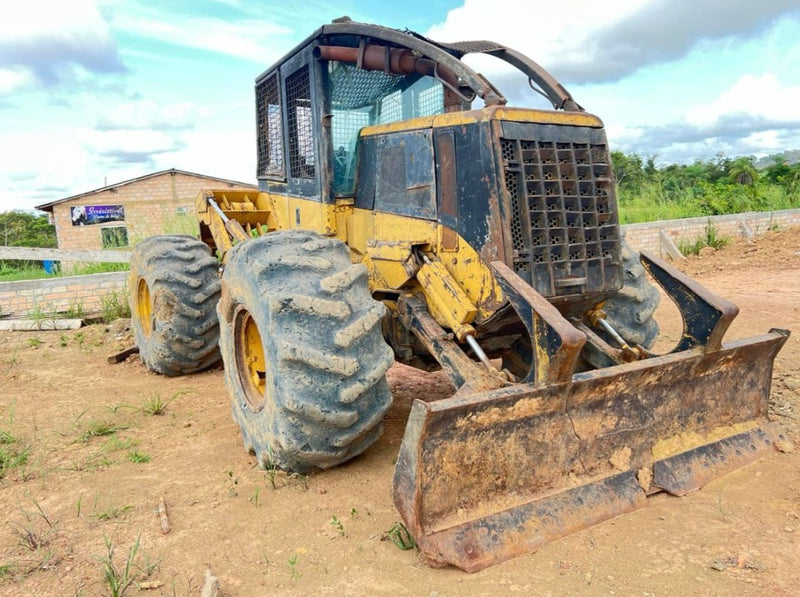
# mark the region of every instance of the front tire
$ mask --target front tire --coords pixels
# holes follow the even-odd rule
[[[218,345],[219,331],[216,308],[220,293],[217,259],[211,256],[208,246],[194,237],[186,235],[160,235],[147,238],[135,246],[131,260],[128,287],[132,327],[141,360],[149,370],[170,376],[177,376],[201,371],[220,361]]]
[[[392,401],[385,374],[393,360],[393,353],[384,340],[380,328],[386,307],[370,297],[366,283],[366,268],[360,264],[351,264],[345,244],[309,231],[277,231],[239,244],[230,253],[222,281],[222,296],[218,308],[221,329],[220,345],[225,367],[225,378],[232,402],[233,417],[241,428],[245,448],[255,453],[261,467],[273,466],[299,472],[332,467],[359,455],[376,441],[382,430],[382,420]]]

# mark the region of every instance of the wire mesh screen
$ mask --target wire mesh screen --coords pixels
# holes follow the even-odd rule
[[[347,110],[361,108],[372,105],[378,100],[399,87],[404,82],[404,76],[379,71],[359,69],[353,65],[330,61],[329,66],[329,84],[331,104],[334,109]]]
[[[279,86],[277,73],[259,84],[256,90],[258,139],[258,176],[284,176],[282,121]]]
[[[315,165],[312,116],[310,90],[310,83],[308,66],[304,66],[286,79],[287,116],[289,132],[289,152],[290,174],[292,178],[311,179],[315,178]]]

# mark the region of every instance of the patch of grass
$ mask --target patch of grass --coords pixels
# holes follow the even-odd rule
[[[120,565],[114,562],[114,546],[110,539],[104,536],[104,541],[106,548],[106,555],[95,557],[102,567],[103,579],[111,597],[122,597],[134,584],[137,579],[145,579],[150,577],[160,564],[160,558],[153,563],[141,549],[140,534],[136,539],[129,549],[124,562]]]
[[[0,580],[10,576],[14,574],[14,565],[10,563],[0,565]]]
[[[114,291],[100,297],[102,317],[105,324],[121,318],[129,318],[131,315],[130,307],[127,300],[127,293],[124,291]]]
[[[239,480],[235,475],[234,471],[230,469],[226,469],[224,472],[226,476],[226,482],[228,494],[229,497],[234,497],[238,496],[238,490]]]
[[[42,340],[38,338],[34,337],[33,338],[29,338],[28,341],[29,346],[35,349],[42,345]]]
[[[116,425],[110,422],[94,420],[90,422],[79,438],[83,443],[87,443],[91,438],[98,437],[109,436],[127,428],[126,426]]]
[[[334,515],[330,518],[329,524],[336,530],[340,536],[344,537],[346,534],[342,522]]]
[[[726,237],[720,235],[716,227],[710,221],[704,230],[704,234],[700,236],[693,241],[689,241],[681,239],[678,244],[679,250],[685,255],[698,255],[703,248],[710,247],[715,249],[719,249],[729,244],[730,240]]]
[[[133,509],[132,505],[117,506],[110,500],[106,500],[105,504],[100,505],[100,497],[96,493],[92,509],[92,513],[88,516],[97,521],[106,521],[115,519],[127,512]]]
[[[34,511],[29,511],[19,506],[19,509],[24,519],[22,522],[9,520],[8,524],[11,528],[12,532],[17,536],[19,546],[28,551],[38,551],[48,545],[57,531],[56,526],[57,522],[52,521],[45,513],[38,501],[31,497],[30,498],[34,506]]]
[[[59,341],[59,345],[62,347],[66,347],[68,344],[68,338],[67,334],[63,333],[60,336]]]
[[[290,577],[292,580],[296,580],[301,576],[297,569],[298,553],[295,552],[292,556],[288,558],[287,562],[290,570]]]
[[[389,530],[384,533],[382,539],[391,541],[396,546],[403,551],[407,551],[418,547],[415,541],[408,530],[402,522],[395,522]]]
[[[136,449],[131,449],[126,456],[128,460],[134,463],[146,463],[150,461],[151,457],[146,453]]]
[[[74,299],[70,301],[70,302],[67,308],[63,313],[63,317],[67,319],[83,319],[86,314],[84,307],[83,302],[79,300]]]
[[[14,426],[14,403],[9,408],[9,414],[4,429],[0,429],[0,479],[5,478],[9,471],[18,467],[24,466],[28,461],[31,452],[31,448],[22,444],[12,431]]]
[[[178,398],[188,393],[190,390],[182,389],[175,392],[171,397],[164,399],[159,392],[153,392],[150,397],[145,399],[142,404],[141,411],[146,414],[156,416],[163,415],[168,405]]]

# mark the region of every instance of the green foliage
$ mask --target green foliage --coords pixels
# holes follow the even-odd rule
[[[141,550],[139,535],[129,549],[124,563],[120,566],[114,562],[114,547],[110,539],[104,536],[104,540],[106,547],[106,555],[95,558],[102,565],[103,578],[112,597],[122,597],[133,585],[138,577],[149,578],[160,564],[160,559],[152,562]]]
[[[753,157],[728,158],[721,154],[710,160],[699,160],[687,165],[673,164],[657,168],[652,157],[645,160],[641,156],[614,151],[611,155],[616,178],[621,224],[668,219],[675,219],[758,211],[780,210],[800,207],[800,163],[791,166],[779,161],[760,173],[755,167]]]
[[[715,249],[719,249],[727,245],[731,241],[726,237],[720,236],[716,227],[710,221],[705,229],[704,234],[693,241],[689,241],[682,239],[678,242],[679,250],[685,255],[698,255],[703,248],[710,247]]]
[[[408,530],[402,522],[395,522],[389,530],[385,532],[384,537],[385,540],[389,540],[400,549],[406,551],[417,548],[417,545],[415,541]]]
[[[8,246],[53,248],[57,246],[57,239],[54,225],[49,224],[47,215],[38,215],[17,210],[0,213],[0,245]],[[40,261],[2,260],[0,264],[0,276],[11,269],[35,269],[45,274]]]
[[[137,449],[132,449],[127,453],[127,458],[130,462],[137,463],[148,463],[151,459],[150,455]]]
[[[169,399],[163,399],[159,392],[153,392],[150,397],[145,399],[142,404],[141,411],[146,414],[156,416],[163,415],[168,405],[178,398],[188,393],[187,389],[182,389],[175,392]]]
[[[124,318],[129,318],[131,315],[130,307],[128,303],[126,295],[124,292],[113,291],[105,295],[100,296],[102,317],[105,323],[109,323],[117,319]]]

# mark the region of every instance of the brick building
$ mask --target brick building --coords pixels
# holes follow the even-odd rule
[[[195,214],[194,200],[201,189],[258,189],[255,185],[173,169],[149,174],[41,205],[37,209],[48,212],[56,228],[59,249],[85,249],[90,250],[133,246],[141,239],[155,234],[170,233],[197,234],[198,224]]]

